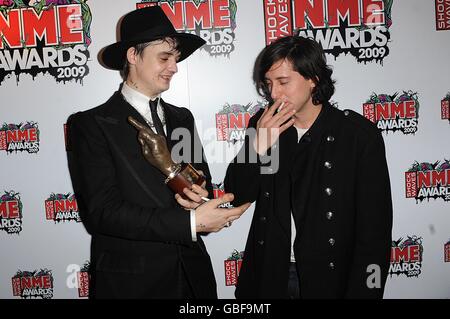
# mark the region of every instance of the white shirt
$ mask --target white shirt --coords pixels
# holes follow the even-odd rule
[[[291,256],[290,260],[291,262],[295,262],[296,261],[295,258],[294,250],[293,248],[296,235],[296,230],[294,218],[291,210]],[[293,126],[297,129],[298,141],[299,142],[302,136],[306,133],[308,129],[302,129],[295,126]]]
[[[145,119],[147,123],[152,129],[156,134],[156,130],[153,124],[153,120],[151,114],[149,103],[150,99],[153,101],[158,98],[157,112],[160,119],[163,125],[163,129],[167,135],[167,131],[165,117],[163,109],[160,100],[160,95],[150,98],[127,85],[124,81],[121,92],[126,101]],[[190,221],[192,241],[197,242],[196,229],[195,210],[190,210]]]
[[[167,131],[165,117],[163,109],[160,100],[160,95],[155,96],[150,98],[127,85],[124,81],[121,92],[126,101],[146,120],[148,124],[156,134],[156,131],[154,127],[149,104],[150,100],[155,101],[153,100],[158,99],[157,112],[160,119],[163,125],[164,130],[167,135]]]

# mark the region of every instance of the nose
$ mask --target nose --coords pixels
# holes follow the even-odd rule
[[[177,61],[175,59],[171,60],[171,63],[170,63],[168,68],[170,72],[177,73],[178,71]]]
[[[272,100],[276,101],[276,100],[280,98],[282,94],[280,85],[274,84],[273,84],[271,88],[271,96]]]

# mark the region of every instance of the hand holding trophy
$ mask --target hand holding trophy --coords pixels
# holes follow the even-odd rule
[[[183,191],[184,188],[192,189],[191,188],[193,184],[202,185],[205,180],[203,176],[190,164],[182,163],[183,164],[175,163],[172,159],[164,136],[155,133],[149,128],[141,123],[131,116],[128,116],[128,122],[138,130],[138,140],[142,147],[143,154],[147,161],[160,170],[162,174],[166,177],[165,183],[176,193],[185,198],[187,198]]]
[[[190,164],[177,164],[172,159],[164,136],[156,134],[148,127],[139,122],[130,115],[127,120],[138,130],[138,140],[142,147],[143,154],[147,161],[162,172],[167,177],[165,183],[177,194],[182,197],[177,199],[178,203],[186,209],[195,209],[196,213],[196,232],[216,232],[225,227],[229,227],[233,221],[239,218],[246,210],[250,205],[250,203],[246,203],[238,207],[228,208],[222,208],[220,207],[233,200],[234,195],[230,193],[219,198],[208,200],[210,199],[198,196],[206,179]],[[193,197],[198,197],[198,200],[191,201]],[[190,190],[198,191],[197,195]],[[182,189],[188,189],[185,194]],[[189,194],[190,199],[186,194]]]

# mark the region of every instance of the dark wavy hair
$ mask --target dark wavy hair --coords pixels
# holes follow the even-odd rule
[[[265,75],[276,62],[286,59],[292,63],[293,69],[303,76],[306,80],[312,79],[316,85],[312,91],[312,100],[314,105],[322,104],[329,101],[335,90],[334,85],[335,81],[331,79],[332,69],[327,65],[325,54],[320,44],[312,39],[298,36],[288,36],[276,40],[262,50],[256,59],[253,72],[253,78],[258,94],[265,98],[271,105],[273,102],[270,90],[265,79]]]

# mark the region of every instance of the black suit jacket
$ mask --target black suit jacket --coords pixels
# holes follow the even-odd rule
[[[294,248],[302,298],[382,298],[390,260],[392,217],[392,205],[390,183],[383,139],[375,125],[351,110],[340,111],[327,104],[311,127],[298,143],[296,129],[292,126],[281,135],[277,147],[279,168],[271,174],[261,174],[261,163],[230,163],[225,180],[225,190],[235,194],[234,205],[257,201],[236,290],[237,298],[288,298],[288,286],[291,237],[291,209],[295,218],[296,232]],[[240,152],[255,153],[249,138]],[[250,118],[249,126],[254,128],[263,111]],[[372,266],[377,267],[375,275]],[[237,158],[245,158],[239,154]]]
[[[146,123],[139,113],[125,101],[120,92],[116,92],[106,103],[90,110],[72,115],[68,121],[69,137],[71,149],[68,153],[69,167],[82,221],[92,237],[91,252],[92,297],[103,298],[182,298],[187,296],[185,290],[187,284],[196,298],[216,298],[216,284],[210,258],[199,235],[197,243],[192,241],[189,212],[180,207],[174,199],[174,194],[164,183],[165,178],[162,173],[146,161],[142,154],[137,138],[138,131],[126,121],[130,114],[142,123]],[[168,143],[171,148],[176,141],[170,139],[171,134],[175,128],[185,128],[191,133],[184,144],[199,147],[196,151],[203,155],[203,150],[196,131],[193,116],[189,110],[173,106],[162,101],[167,121]],[[194,152],[191,153],[191,164],[204,172],[207,178],[207,189],[212,196],[211,178],[208,166],[203,156],[196,156],[202,160],[194,164]]]

